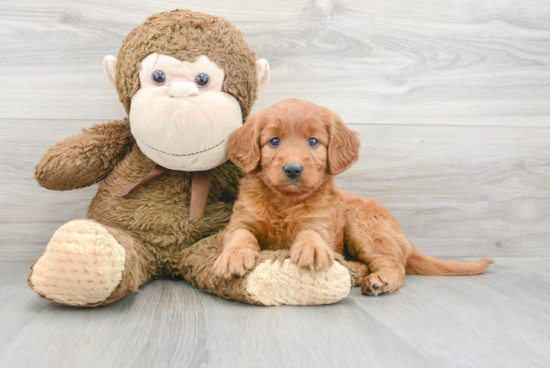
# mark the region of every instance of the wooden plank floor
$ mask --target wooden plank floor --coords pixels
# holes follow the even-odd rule
[[[312,307],[259,307],[228,301],[199,291],[183,281],[162,280],[149,283],[142,290],[110,306],[91,309],[80,309],[61,306],[39,298],[24,282],[29,265],[28,261],[0,261],[0,367],[80,367],[148,367],[451,367],[550,367],[550,271],[547,258],[527,258],[498,258],[487,274],[467,277],[434,277],[408,276],[405,284],[396,294],[379,297],[365,297],[356,287],[349,297],[335,305]]]

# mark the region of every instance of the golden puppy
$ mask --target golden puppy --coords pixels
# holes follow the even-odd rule
[[[363,293],[373,295],[392,293],[404,283],[405,274],[436,275],[466,275],[483,273],[493,261],[483,259],[469,263],[438,260],[422,254],[408,242],[389,210],[375,200],[366,200],[354,194],[341,192],[336,189],[333,177],[349,168],[358,159],[360,144],[357,133],[351,130],[330,110],[302,100],[290,99],[281,102],[250,117],[245,124],[229,137],[229,153],[231,160],[249,175],[241,181],[240,192],[229,224],[219,237],[223,250],[214,265],[215,275],[224,277],[241,276],[253,267],[260,250],[290,249],[290,258],[296,265],[320,271],[326,270],[334,263],[334,253],[346,254],[354,260],[351,264],[359,274],[356,285],[361,285]]]

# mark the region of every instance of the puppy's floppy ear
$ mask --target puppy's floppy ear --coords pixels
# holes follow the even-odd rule
[[[260,125],[263,119],[263,115],[261,112],[249,117],[246,121],[243,126],[238,129],[231,134],[228,139],[229,155],[230,160],[247,174],[253,173],[258,167],[260,160]]]
[[[360,142],[358,133],[348,128],[343,122],[339,116],[331,112],[331,117],[328,126],[329,133],[328,154],[328,168],[331,174],[336,175],[346,170],[354,164],[358,160],[359,156]]]

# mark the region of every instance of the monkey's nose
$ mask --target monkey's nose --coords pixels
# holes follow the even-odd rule
[[[303,170],[303,166],[298,163],[289,163],[284,166],[284,169],[285,175],[292,179],[296,179],[297,178],[301,175]]]
[[[191,96],[198,95],[198,88],[195,83],[189,82],[173,82],[170,86],[169,93],[172,97],[181,98]]]

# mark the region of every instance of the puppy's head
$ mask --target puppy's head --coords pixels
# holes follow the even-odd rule
[[[302,197],[311,193],[320,187],[330,175],[336,175],[346,170],[358,160],[360,144],[357,133],[349,129],[338,116],[328,109],[300,99],[288,99],[272,106],[250,117],[241,128],[229,136],[229,158],[247,174],[257,174],[272,189],[284,196],[297,196]]]

